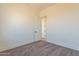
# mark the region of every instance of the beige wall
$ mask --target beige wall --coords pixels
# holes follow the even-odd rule
[[[36,40],[36,39],[39,40],[41,35],[40,34],[40,19],[39,21],[40,17],[39,19],[39,13],[36,9],[32,7],[27,5],[28,4],[0,4],[0,12],[1,10],[0,15],[0,19],[1,17],[0,22],[1,22],[0,25],[1,29],[0,27],[1,32],[0,30],[1,34],[0,32],[1,37],[0,35],[1,39],[0,40],[0,51],[6,50],[9,49],[22,45],[29,43]],[[39,32],[36,34],[37,37],[35,37],[35,34],[34,32],[35,30]]]
[[[22,45],[29,43],[36,40],[39,40],[41,35],[41,30],[40,17],[47,16],[47,28],[48,41],[52,42],[53,43],[61,45],[67,47],[74,49],[79,50],[79,46],[78,48],[79,42],[79,19],[78,21],[79,17],[79,4],[56,4],[51,6],[46,9],[45,9],[40,12],[40,16],[39,13],[39,11],[32,7],[26,4],[0,4],[0,29],[1,27],[0,32],[0,38],[1,36],[0,43],[0,51],[6,50],[9,49]],[[35,30],[39,32],[36,34],[34,32]],[[36,37],[34,36],[36,35]]]
[[[40,12],[40,16],[43,17],[43,16],[47,16],[47,31],[48,35],[47,33],[48,37],[48,41],[49,41],[53,43],[57,44],[70,48],[74,49],[79,50],[79,46],[78,48],[79,42],[79,4],[56,4],[54,5],[53,5],[44,10]]]

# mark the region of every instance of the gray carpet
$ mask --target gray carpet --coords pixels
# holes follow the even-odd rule
[[[78,51],[71,49],[67,48],[54,44],[44,41],[40,40],[39,41],[33,42],[19,47],[12,49],[1,52],[0,51],[0,56],[79,56],[79,51]]]

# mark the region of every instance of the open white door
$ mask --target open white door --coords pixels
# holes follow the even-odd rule
[[[47,17],[45,16],[41,18],[41,28],[42,36],[42,40],[47,40]]]

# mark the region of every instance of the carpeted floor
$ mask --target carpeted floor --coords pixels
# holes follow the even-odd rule
[[[0,51],[0,56],[79,56],[79,51],[78,51],[71,49],[67,48],[54,44],[44,41],[40,40],[39,41],[33,42],[19,47],[12,49],[1,52]]]

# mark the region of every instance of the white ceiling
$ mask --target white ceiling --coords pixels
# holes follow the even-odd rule
[[[54,3],[32,3],[28,4],[30,5],[38,9],[38,10],[42,10],[52,5],[54,5]]]
[[[34,8],[39,11],[40,11],[52,5],[55,5],[55,3],[25,3],[24,5],[30,6]],[[7,4],[2,4],[3,5],[9,5]],[[13,5],[14,5],[14,4],[13,3]],[[1,4],[0,4],[0,5],[1,5]]]

